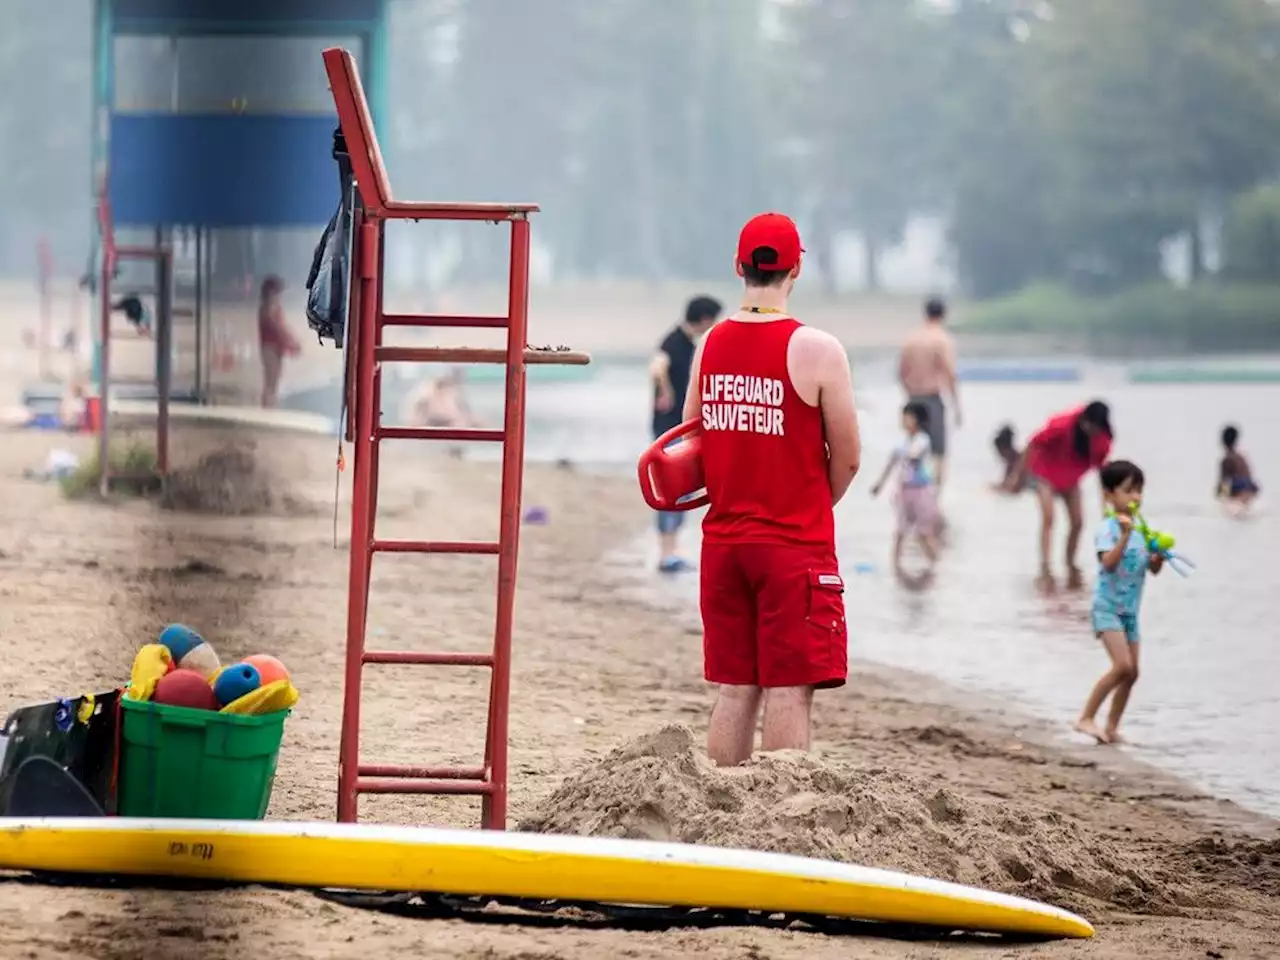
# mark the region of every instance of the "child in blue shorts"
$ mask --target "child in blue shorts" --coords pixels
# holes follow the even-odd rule
[[[1099,476],[1108,514],[1097,531],[1095,540],[1098,568],[1091,613],[1093,628],[1110,657],[1111,667],[1094,686],[1075,728],[1093,737],[1100,743],[1111,744],[1121,742],[1118,727],[1138,674],[1140,639],[1138,618],[1146,573],[1158,574],[1163,567],[1163,556],[1150,551],[1143,534],[1135,529],[1133,513],[1140,509],[1145,479],[1142,470],[1131,462],[1120,460],[1107,463],[1100,469]],[[1110,694],[1111,704],[1105,728],[1100,729],[1094,719],[1103,702]]]

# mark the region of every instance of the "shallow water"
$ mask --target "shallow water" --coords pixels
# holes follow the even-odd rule
[[[1136,460],[1148,474],[1144,512],[1153,525],[1177,534],[1180,548],[1199,566],[1185,579],[1168,570],[1148,586],[1142,614],[1142,673],[1123,724],[1133,753],[1247,806],[1280,815],[1280,759],[1275,732],[1280,720],[1280,643],[1267,623],[1280,612],[1269,551],[1277,541],[1277,520],[1263,501],[1251,520],[1231,520],[1213,499],[1220,427],[1229,420],[1242,426],[1242,445],[1264,487],[1280,479],[1280,385],[1127,385],[1121,368],[1090,362],[1081,383],[964,384],[966,427],[952,433],[952,456],[944,504],[951,526],[950,543],[931,587],[913,592],[898,585],[887,570],[893,519],[889,499],[872,500],[867,493],[896,437],[899,398],[888,363],[855,365],[865,449],[863,472],[837,511],[841,564],[846,576],[852,653],[857,657],[923,672],[1062,723],[1065,736],[1090,686],[1106,667],[1106,659],[1088,624],[1089,592],[1046,597],[1034,590],[1038,530],[1033,500],[997,497],[987,487],[1000,474],[988,441],[1001,422],[1012,422],[1023,439],[1053,412],[1098,396],[1111,403],[1117,435],[1114,456]],[[639,365],[601,366],[589,381],[531,384],[527,452],[530,461],[569,458],[580,465],[630,471],[648,438],[644,373]],[[648,536],[613,561],[626,569],[645,597],[689,616],[696,610],[696,576],[669,581],[643,571],[654,558]],[[471,400],[479,414],[497,417],[502,397],[493,387],[475,385]],[[1087,523],[1098,520],[1096,479],[1086,482]],[[1080,559],[1088,571],[1092,531],[1087,528]],[[689,530],[687,547],[696,554],[696,530]]]

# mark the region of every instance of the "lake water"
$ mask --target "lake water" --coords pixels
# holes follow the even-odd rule
[[[897,435],[899,396],[887,361],[854,364],[865,446],[863,471],[837,512],[840,560],[845,573],[852,655],[925,673],[1063,724],[1064,737],[1091,685],[1106,667],[1106,657],[1089,629],[1089,593],[1046,597],[1034,590],[1038,528],[1032,498],[1002,498],[987,489],[999,473],[989,439],[1001,423],[1012,422],[1022,440],[1049,415],[1097,396],[1109,401],[1117,434],[1114,455],[1137,461],[1148,475],[1144,513],[1154,526],[1173,532],[1197,568],[1185,579],[1168,570],[1148,586],[1142,614],[1142,674],[1123,724],[1134,754],[1254,809],[1280,814],[1280,760],[1276,732],[1280,722],[1280,646],[1272,617],[1280,618],[1280,596],[1269,551],[1279,542],[1277,520],[1264,499],[1250,520],[1231,520],[1213,499],[1220,427],[1231,421],[1242,427],[1242,445],[1264,487],[1280,482],[1280,385],[1129,385],[1121,367],[1082,361],[1083,381],[1075,383],[964,384],[965,428],[952,433],[950,474],[943,501],[951,526],[950,543],[930,589],[912,592],[898,585],[888,570],[893,521],[890,499],[872,500],[867,493]],[[642,364],[622,363],[598,367],[589,379],[563,382],[530,381],[528,455],[531,462],[569,458],[581,466],[630,471],[648,439],[647,391]],[[647,573],[654,559],[651,535],[615,558],[644,596],[689,616],[696,612],[696,576],[672,580]],[[470,397],[478,413],[496,418],[501,410],[501,394],[491,385],[476,384]],[[1096,479],[1086,482],[1087,523],[1098,520]],[[686,532],[688,551],[696,557],[695,524]],[[1081,550],[1082,566],[1089,570],[1089,529]]]

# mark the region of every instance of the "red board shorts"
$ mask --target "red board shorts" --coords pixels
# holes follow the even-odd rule
[[[701,610],[704,628],[705,677],[710,683],[775,687],[803,686],[838,687],[846,683],[848,656],[842,580],[833,550],[766,543],[704,543],[701,562]]]

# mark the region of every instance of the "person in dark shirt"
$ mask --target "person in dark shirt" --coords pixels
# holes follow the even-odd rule
[[[699,296],[688,302],[684,322],[673,328],[662,341],[651,363],[650,372],[652,387],[652,431],[655,439],[680,424],[689,382],[692,362],[698,341],[718,320],[724,308],[719,302],[707,296]],[[660,551],[659,569],[663,572],[674,573],[692,569],[692,565],[677,553],[678,532],[683,522],[683,512],[659,512],[657,517]]]

